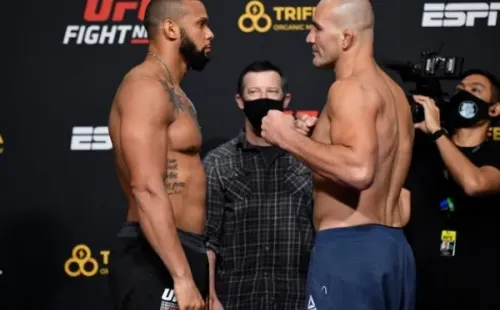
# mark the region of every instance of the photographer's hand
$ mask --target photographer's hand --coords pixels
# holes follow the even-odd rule
[[[414,127],[419,129],[423,131],[424,133],[428,134],[432,134],[437,131],[441,128],[440,119],[440,110],[436,105],[434,100],[428,97],[419,95],[414,95],[413,97],[415,101],[419,103],[423,106],[425,118],[424,121],[415,124]]]

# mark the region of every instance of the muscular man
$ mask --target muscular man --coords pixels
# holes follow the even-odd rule
[[[401,228],[409,221],[409,197],[401,193],[410,163],[414,131],[408,102],[402,89],[378,67],[373,57],[374,19],[372,8],[369,0],[322,0],[318,5],[313,18],[313,27],[307,37],[307,42],[312,44],[315,67],[334,68],[337,80],[329,89],[326,103],[320,115],[310,138],[300,132],[309,120],[296,125],[292,117],[271,110],[262,122],[262,137],[294,154],[314,170],[314,222],[317,233],[309,267],[306,293],[307,309],[371,309],[414,309],[415,271],[413,255]]]
[[[198,0],[151,0],[146,12],[145,24],[150,40],[149,51],[145,60],[126,74],[116,94],[109,116],[109,126],[120,183],[128,202],[127,222],[122,227],[113,246],[110,273],[111,286],[116,309],[203,309],[208,293],[208,260],[202,236],[205,224],[205,199],[206,185],[204,169],[199,154],[202,139],[194,107],[179,85],[189,68],[201,71],[209,59],[213,34],[207,25],[208,19],[204,5]]]

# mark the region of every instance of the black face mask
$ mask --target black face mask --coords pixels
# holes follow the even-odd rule
[[[181,38],[180,53],[184,58],[189,68],[198,71],[202,71],[206,65],[211,59],[205,54],[205,49],[198,51],[194,43],[185,32],[185,31],[181,29]]]
[[[260,137],[261,129],[262,118],[266,116],[269,110],[276,110],[283,111],[283,100],[276,100],[265,98],[249,101],[244,101],[244,113],[254,129],[255,133]]]
[[[449,125],[454,128],[465,128],[472,127],[481,121],[490,119],[489,112],[489,103],[464,90],[458,90],[451,98],[446,108],[448,116]]]

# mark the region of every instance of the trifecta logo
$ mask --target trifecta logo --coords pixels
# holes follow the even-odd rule
[[[93,126],[75,126],[72,130],[72,135],[71,139],[70,148],[73,151],[103,151],[112,149],[112,144],[107,126],[91,127]]]

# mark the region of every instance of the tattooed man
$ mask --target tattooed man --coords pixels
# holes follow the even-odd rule
[[[196,110],[179,85],[189,68],[201,71],[209,59],[213,34],[208,26],[208,17],[204,5],[199,0],[152,0],[146,9],[145,22],[150,44],[146,59],[127,73],[117,91],[110,111],[109,126],[120,184],[128,201],[127,220],[121,228],[113,244],[110,274],[110,285],[116,309],[139,309],[143,310],[176,309],[204,309],[208,296],[208,259],[202,236],[205,224],[205,199],[206,185],[205,174],[199,153],[202,139],[196,116]]]

